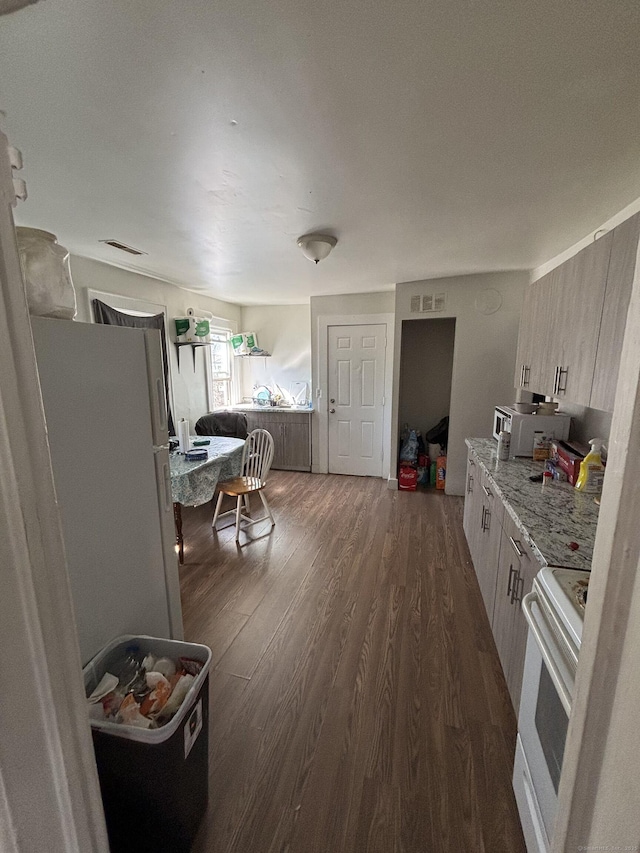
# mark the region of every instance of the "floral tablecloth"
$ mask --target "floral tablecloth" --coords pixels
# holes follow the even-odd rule
[[[210,445],[204,447],[208,452],[208,460],[193,462],[185,461],[184,455],[176,452],[170,454],[171,489],[173,502],[185,505],[200,505],[210,500],[213,496],[217,483],[239,476],[241,472],[242,449],[245,443],[243,439],[219,437],[210,437]]]

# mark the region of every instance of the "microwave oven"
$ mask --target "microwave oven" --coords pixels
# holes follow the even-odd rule
[[[497,440],[501,431],[505,430],[511,434],[510,441],[510,455],[533,457],[534,432],[542,432],[547,436],[560,440],[568,440],[571,420],[570,416],[556,413],[552,415],[522,414],[507,406],[495,407],[493,429],[493,437]]]

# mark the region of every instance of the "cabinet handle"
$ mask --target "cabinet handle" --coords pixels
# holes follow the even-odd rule
[[[473,458],[469,458],[469,466],[474,466],[475,468],[475,462]]]
[[[469,473],[468,478],[467,493],[472,493],[473,491],[473,483],[474,479],[472,475],[470,474]]]
[[[508,536],[511,545],[516,554],[520,558],[525,555],[521,549],[519,540],[514,540],[514,537]]]
[[[509,574],[507,594],[508,597],[511,597],[512,593],[512,581],[513,577],[516,573],[516,570],[510,564]]]
[[[556,395],[557,391],[558,382],[559,366],[556,366],[554,376],[553,387],[552,391],[553,395]]]
[[[563,368],[561,365],[558,370],[558,378],[557,389],[556,393],[560,394],[561,392],[562,394],[566,393],[566,385],[568,374],[568,368]],[[564,375],[564,384],[562,379]]]
[[[520,603],[522,599],[521,598],[518,593],[518,587],[520,584],[520,591],[522,592],[524,585],[524,578],[520,574],[519,569],[516,573],[516,577],[512,587],[511,600],[510,598],[511,604]]]
[[[519,382],[520,386],[524,386],[525,382],[525,366],[523,363],[521,366],[520,378]]]
[[[528,387],[530,383],[530,366],[526,364],[525,369],[525,378],[524,387]]]
[[[493,497],[492,492],[484,485],[483,484],[482,488],[485,493],[486,496],[490,498]]]
[[[483,521],[482,529],[485,533],[490,530],[491,513],[487,508],[483,506]]]

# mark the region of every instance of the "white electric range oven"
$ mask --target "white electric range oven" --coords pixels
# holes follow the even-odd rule
[[[578,660],[589,577],[590,572],[546,567],[535,578],[532,591],[524,598],[522,605],[529,627],[518,723],[518,733],[514,768],[513,785],[528,853],[549,853],[557,809],[557,797]]]

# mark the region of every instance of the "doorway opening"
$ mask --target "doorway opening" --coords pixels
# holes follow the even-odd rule
[[[425,436],[443,419],[449,416],[451,396],[456,319],[452,318],[404,319],[402,326],[398,420],[398,433],[401,437],[407,428],[420,434],[424,442],[424,455],[429,456],[429,471],[418,470],[418,459],[414,463],[417,472],[414,478],[409,477],[406,482],[416,481],[423,485],[435,485],[433,466],[436,462],[437,445],[432,447],[430,452]],[[446,478],[446,463],[442,475]]]

